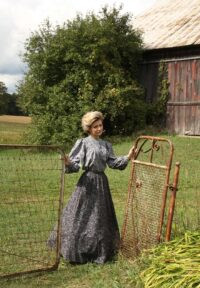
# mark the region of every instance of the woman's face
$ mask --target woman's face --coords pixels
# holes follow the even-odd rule
[[[98,120],[94,122],[91,126],[89,130],[90,135],[95,138],[97,139],[98,138],[102,135],[103,131],[103,125],[102,120]]]

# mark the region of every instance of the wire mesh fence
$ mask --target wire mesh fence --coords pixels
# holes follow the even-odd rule
[[[58,157],[64,153],[58,147],[46,146],[32,146],[0,145],[0,277],[14,276],[20,274],[43,270],[54,269],[58,266],[59,261],[60,231],[60,217],[62,208],[63,196],[64,174],[64,164]],[[55,225],[57,225],[57,246],[55,250],[48,249],[47,241],[50,233]]]
[[[167,195],[169,184],[170,172],[173,154],[173,146],[171,142],[165,139],[147,136],[143,136],[136,139],[135,146],[137,150],[137,154],[133,160],[132,164],[126,208],[124,222],[122,228],[122,233],[121,248],[122,254],[128,257],[133,258],[137,257],[143,249],[149,248],[158,243],[163,237],[169,240],[170,236],[175,197],[171,197],[170,204],[166,205]],[[174,194],[176,190],[177,180],[172,190]],[[166,234],[164,237],[163,225],[165,226]],[[166,208],[166,206],[169,210],[169,214],[167,216]]]

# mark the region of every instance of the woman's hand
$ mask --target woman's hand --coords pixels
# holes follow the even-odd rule
[[[66,153],[65,155],[61,155],[60,159],[63,160],[64,160],[65,165],[69,165],[70,163],[70,159],[68,155]]]
[[[134,156],[135,154],[136,156],[137,151],[135,147],[133,147],[135,146],[131,147],[130,151],[129,149],[128,158],[129,160],[133,158]]]

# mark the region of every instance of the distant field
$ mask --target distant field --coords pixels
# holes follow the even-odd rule
[[[15,123],[26,124],[30,124],[31,122],[31,117],[25,116],[17,116],[7,115],[3,115],[1,116],[0,117],[0,124],[1,122],[6,123]]]
[[[3,144],[13,144],[22,143],[23,141],[23,137],[24,133],[27,129],[31,122],[31,117],[23,116],[15,116],[7,115],[3,115],[1,116],[0,117],[0,143]]]

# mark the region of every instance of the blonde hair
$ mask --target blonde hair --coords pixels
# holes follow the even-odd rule
[[[98,111],[89,111],[91,112],[87,112],[82,118],[82,122],[81,120],[82,127],[84,132],[89,133],[89,130],[91,126],[94,122],[98,120],[102,120],[103,122],[103,118],[104,118],[102,113]]]

